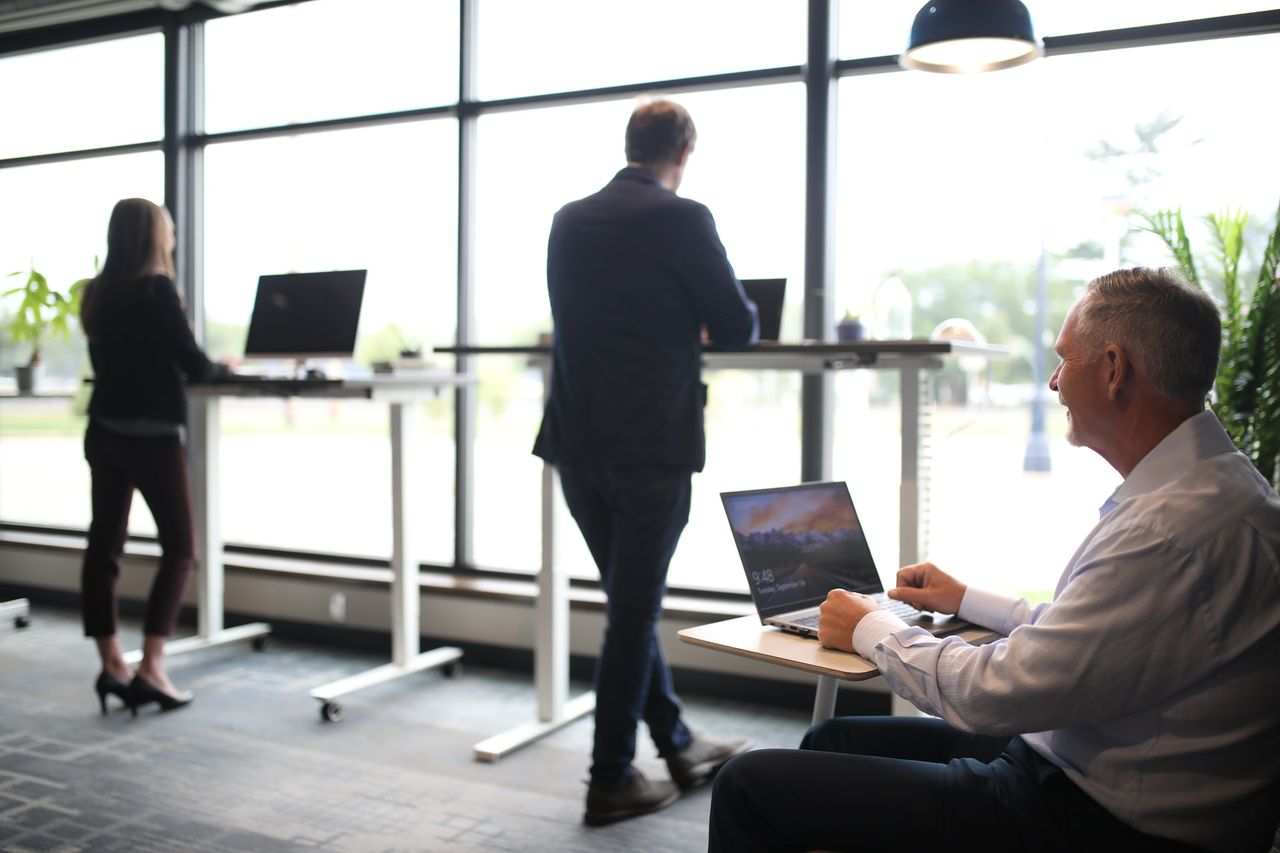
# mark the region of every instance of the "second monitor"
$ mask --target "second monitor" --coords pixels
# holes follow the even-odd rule
[[[779,340],[786,281],[785,277],[774,279],[741,279],[745,294],[757,305],[759,320],[759,340],[775,342]]]

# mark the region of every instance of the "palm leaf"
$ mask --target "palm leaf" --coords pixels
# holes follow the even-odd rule
[[[1223,286],[1223,341],[1218,374],[1215,383],[1213,409],[1237,447],[1248,456],[1260,473],[1275,487],[1280,481],[1280,209],[1264,252],[1257,285],[1250,294],[1243,294],[1239,278],[1239,264],[1244,250],[1246,213],[1228,210],[1205,218],[1214,244],[1202,259],[1221,271]],[[1203,289],[1180,209],[1138,214],[1147,227],[1139,229],[1156,235],[1162,240],[1187,280]]]
[[[1274,487],[1280,484],[1280,209],[1264,253],[1257,286],[1252,296],[1245,324],[1243,348],[1249,365],[1248,391],[1241,393],[1241,402],[1248,402],[1251,419],[1246,452],[1263,475]]]
[[[1222,315],[1224,336],[1220,367],[1216,385],[1219,408],[1232,414],[1232,421],[1223,421],[1233,438],[1241,440],[1245,425],[1238,422],[1241,414],[1248,416],[1252,409],[1252,404],[1239,405],[1238,396],[1253,397],[1250,388],[1252,378],[1251,359],[1245,343],[1245,325],[1247,318],[1242,310],[1239,282],[1239,264],[1243,249],[1243,237],[1248,218],[1247,213],[1229,210],[1205,217],[1213,241],[1212,254],[1216,268],[1221,270],[1224,302]]]
[[[1162,210],[1151,214],[1140,211],[1136,214],[1146,223],[1146,227],[1139,229],[1155,235],[1164,243],[1177,263],[1181,272],[1188,281],[1201,288],[1201,286],[1189,240],[1185,230],[1181,209],[1172,210]]]

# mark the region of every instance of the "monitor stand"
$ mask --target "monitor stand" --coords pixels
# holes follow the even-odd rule
[[[301,359],[296,359],[293,364],[293,376],[297,379],[310,379],[317,380],[326,379],[327,375],[324,369],[318,365],[308,365],[308,359],[303,358]]]

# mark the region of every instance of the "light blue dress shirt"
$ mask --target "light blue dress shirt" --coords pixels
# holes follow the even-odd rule
[[[1280,817],[1280,498],[1234,446],[1211,411],[1186,420],[1143,459],[1103,506],[1103,516],[1065,567],[1051,604],[1037,605],[969,588],[958,611],[961,617],[1006,635],[988,645],[972,646],[955,637],[936,638],[883,612],[863,618],[852,637],[857,651],[877,664],[895,693],[961,729],[991,734],[1018,734],[1112,814],[1140,831],[1226,853],[1268,849]]]

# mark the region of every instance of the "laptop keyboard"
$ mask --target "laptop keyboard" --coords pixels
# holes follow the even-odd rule
[[[885,597],[877,600],[879,609],[886,611],[904,620],[909,620],[913,619],[919,615],[920,611],[908,604],[904,602]]]
[[[904,602],[884,597],[875,597],[879,609],[890,613],[906,621],[910,621],[919,616],[920,611]],[[819,615],[815,613],[808,616],[796,618],[790,621],[797,625],[817,629],[819,622]]]

